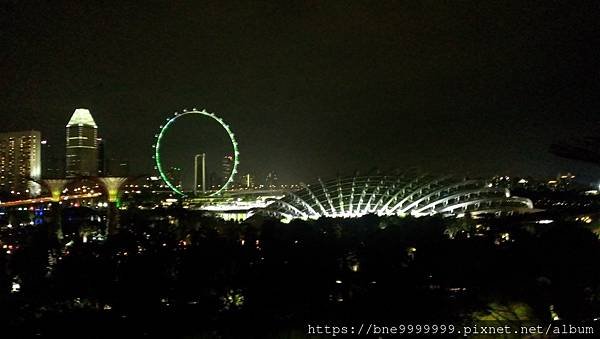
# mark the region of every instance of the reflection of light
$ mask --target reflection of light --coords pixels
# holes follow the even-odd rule
[[[544,219],[536,221],[536,223],[541,224],[548,224],[553,222],[553,220],[547,219]]]
[[[589,216],[584,216],[576,218],[576,221],[581,221],[585,223],[590,223],[592,222],[592,218]]]

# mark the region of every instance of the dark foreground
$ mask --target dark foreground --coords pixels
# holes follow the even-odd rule
[[[299,221],[283,224],[273,220],[256,220],[240,225],[181,212],[177,219],[149,217],[137,212],[127,212],[122,218],[119,233],[104,240],[94,240],[94,228],[81,227],[59,241],[52,226],[46,224],[30,229],[18,250],[0,256],[0,316],[3,332],[21,337],[102,338],[116,337],[199,338],[223,337],[306,338],[308,325],[352,321],[465,323],[480,320],[549,322],[554,318],[571,321],[591,321],[600,316],[600,240],[589,223],[572,220],[559,220],[546,224],[535,223],[531,217],[510,217],[482,220],[427,217],[417,219],[367,216],[359,219],[322,219],[310,222]]]

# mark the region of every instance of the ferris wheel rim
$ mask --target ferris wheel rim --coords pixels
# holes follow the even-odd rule
[[[161,143],[166,133],[176,120],[187,115],[202,115],[210,118],[219,123],[222,128],[226,131],[231,143],[233,151],[233,166],[230,174],[225,183],[216,191],[207,196],[215,196],[220,194],[229,187],[229,185],[233,182],[239,163],[239,155],[238,144],[234,134],[224,120],[213,113],[202,110],[194,109],[190,110],[184,109],[182,113],[175,112],[174,116],[167,118],[166,124],[159,126],[159,133],[155,135],[155,142],[153,145],[154,151],[155,169],[158,171],[161,178],[173,192],[181,196],[187,196],[184,192],[176,187],[168,178],[164,171],[161,159]]]

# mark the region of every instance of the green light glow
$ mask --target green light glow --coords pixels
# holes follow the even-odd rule
[[[107,198],[110,203],[118,202],[120,196],[121,190],[120,190],[123,185],[128,179],[125,177],[101,177],[97,179],[104,185],[108,196]]]
[[[158,172],[163,180],[172,191],[179,195],[184,196],[185,194],[171,183],[163,169],[161,158],[160,149],[162,140],[170,126],[180,117],[190,114],[197,114],[206,116],[218,122],[226,131],[230,139],[233,149],[233,167],[228,179],[221,188],[209,195],[210,196],[214,196],[219,194],[223,191],[233,182],[235,174],[237,173],[237,168],[239,163],[238,158],[239,154],[237,141],[235,139],[234,135],[227,124],[223,120],[212,113],[207,112],[204,110],[200,111],[196,109],[186,110],[182,113],[176,113],[173,117],[169,118],[164,126],[160,125],[160,131],[156,138],[156,142],[153,146],[154,150],[154,158]]]
[[[68,180],[64,179],[44,179],[43,181],[44,183],[48,188],[51,194],[53,203],[54,202],[59,202],[64,188],[68,182]]]
[[[118,193],[120,193],[116,190],[109,190],[108,193],[108,201],[111,202],[116,202],[118,199]]]
[[[54,202],[58,202],[60,201],[60,197],[62,193],[61,191],[52,191],[51,194],[53,203]]]

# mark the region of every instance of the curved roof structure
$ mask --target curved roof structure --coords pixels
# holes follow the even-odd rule
[[[381,216],[390,215],[409,215],[418,216],[440,214],[461,217],[466,213],[477,214],[510,214],[532,209],[533,205],[530,199],[510,196],[508,189],[494,187],[481,180],[456,179],[450,176],[440,177],[425,175],[376,175],[374,176],[364,176],[342,177],[327,181],[318,180],[316,184],[304,185],[302,189],[286,194],[282,199],[273,200],[267,207],[254,212],[286,220],[297,219],[316,219],[320,217],[358,217],[373,213]]]
[[[89,110],[83,108],[79,108],[75,110],[66,127],[70,127],[74,125],[78,125],[91,126],[95,128],[97,128],[97,126]]]

